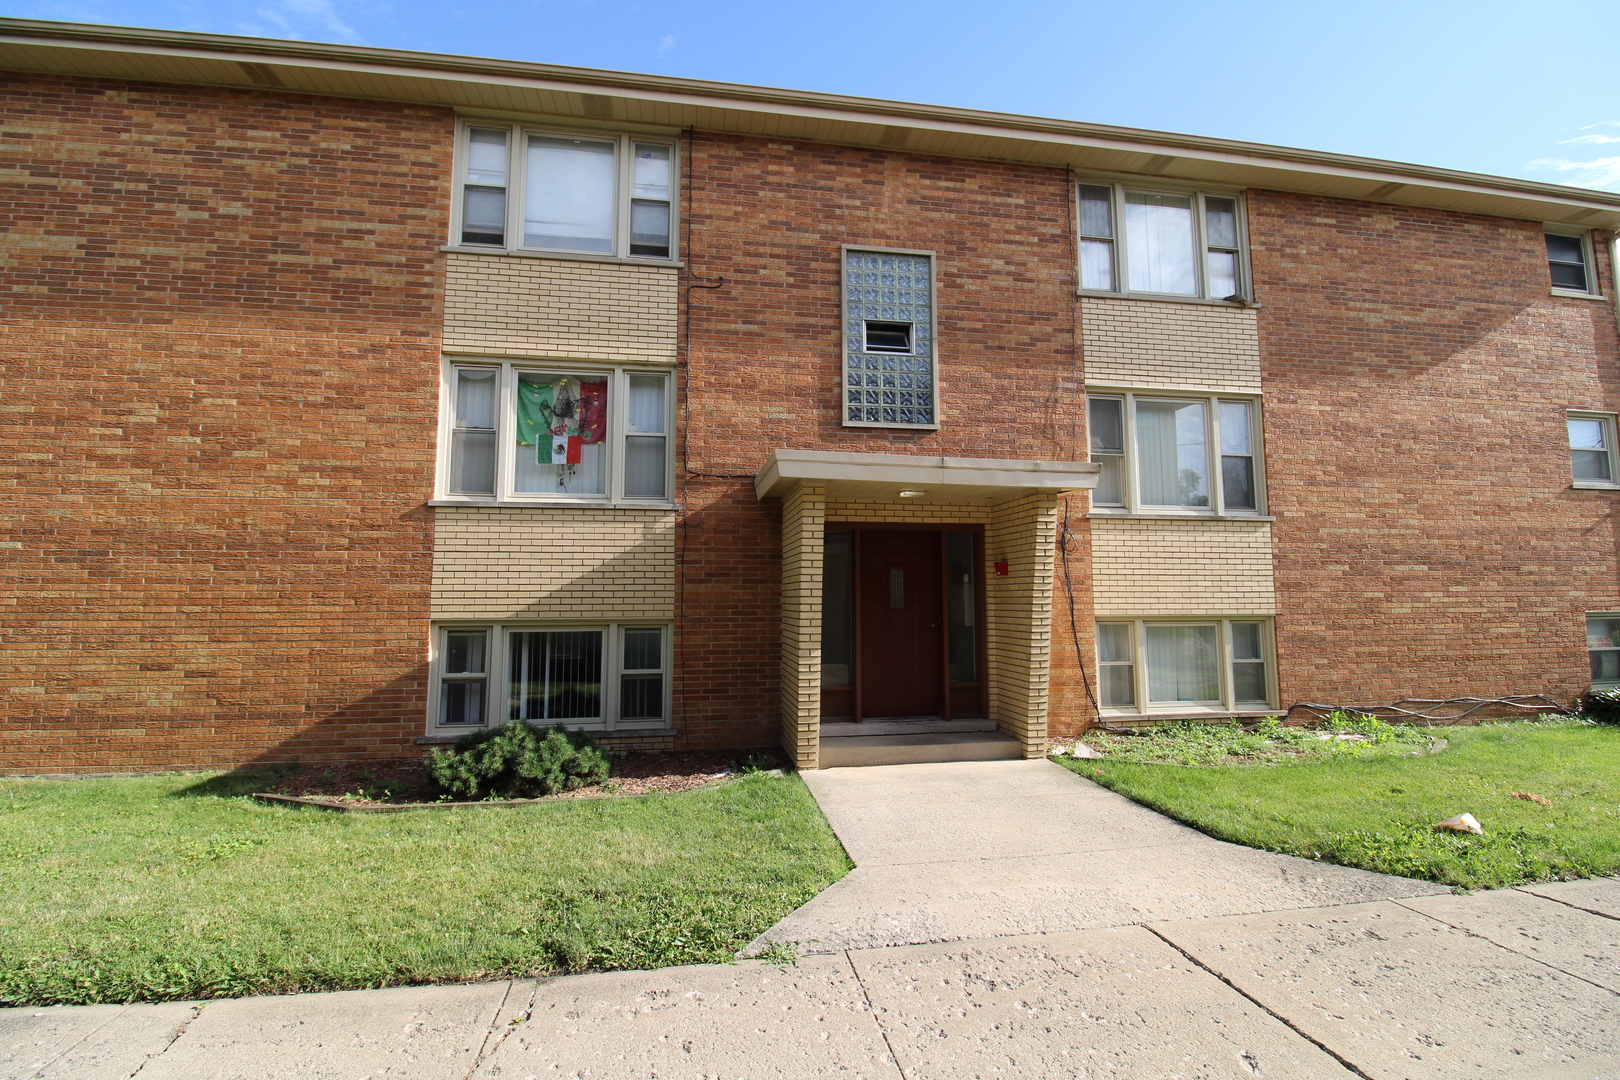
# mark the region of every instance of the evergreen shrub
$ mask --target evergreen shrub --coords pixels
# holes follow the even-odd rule
[[[1604,724],[1620,724],[1620,690],[1596,690],[1587,692],[1581,699],[1580,712],[1586,719]]]
[[[427,763],[429,776],[442,794],[465,800],[538,797],[606,781],[612,771],[609,758],[589,734],[557,725],[543,728],[520,720],[490,729],[471,732],[458,738],[452,747],[433,749]]]

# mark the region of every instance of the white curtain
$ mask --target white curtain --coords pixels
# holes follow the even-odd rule
[[[525,245],[550,249],[608,253],[612,251],[614,190],[614,143],[530,136],[528,142],[528,165],[525,208]]]
[[[1125,211],[1130,290],[1183,295],[1197,295],[1196,252],[1192,201],[1191,197],[1127,192]]]
[[[666,483],[665,392],[667,381],[663,376],[631,376],[628,381],[627,432],[625,454],[625,495],[629,497],[662,498],[667,496]]]
[[[1215,625],[1192,626],[1156,626],[1151,624],[1145,627],[1150,702],[1190,702],[1213,703],[1220,701],[1218,666],[1218,629]]]
[[[1137,399],[1135,411],[1142,504],[1158,506],[1209,506],[1205,404],[1201,402],[1175,402]]]

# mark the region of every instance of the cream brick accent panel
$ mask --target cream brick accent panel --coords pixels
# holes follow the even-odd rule
[[[782,500],[782,546],[783,584],[781,626],[781,733],[783,747],[799,770],[819,768],[822,599],[824,556],[825,486],[817,483],[802,482]]]
[[[919,527],[959,524],[987,524],[991,519],[991,507],[984,504],[917,503],[909,501],[862,503],[829,501],[826,505],[826,521],[840,523],[882,523],[913,524]]]
[[[444,346],[448,350],[528,357],[586,358],[622,362],[675,363],[678,322],[678,271],[672,268],[506,256],[449,254],[445,301]]]
[[[1080,300],[1085,377],[1088,384],[1199,389],[1258,393],[1261,388],[1257,319],[1255,311],[1203,304],[1084,297]]]
[[[435,509],[432,617],[436,619],[668,619],[674,616],[675,512],[604,508],[440,507]]]
[[[1271,615],[1275,613],[1270,524],[1266,522],[1132,519],[1116,520],[1095,516],[1091,517],[1094,603],[1096,617],[1210,616]]]
[[[1021,740],[1026,758],[1043,757],[1046,747],[1057,495],[1048,493],[1035,493],[995,506],[986,533],[986,562],[1007,561],[1010,572],[1007,577],[987,577],[987,637],[991,708],[1001,730]]]

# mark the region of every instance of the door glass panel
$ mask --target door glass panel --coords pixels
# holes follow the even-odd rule
[[[891,609],[904,609],[906,605],[905,594],[905,571],[903,567],[891,567],[888,572],[889,592],[889,605]]]
[[[957,532],[946,535],[946,572],[948,623],[949,678],[952,683],[971,683],[977,681],[977,642],[975,534]]]
[[[849,686],[852,678],[853,576],[853,534],[848,531],[833,531],[826,534],[824,551],[821,685],[831,687]]]

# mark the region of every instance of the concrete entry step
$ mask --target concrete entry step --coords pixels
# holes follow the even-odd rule
[[[997,723],[991,719],[943,720],[932,717],[914,718],[886,718],[870,719],[860,722],[823,722],[820,727],[820,738],[873,736],[878,735],[909,735],[968,732],[996,732]]]
[[[998,732],[942,732],[906,735],[848,736],[820,739],[820,767],[825,768],[972,761],[1020,760],[1024,757],[1022,744],[1016,739]]]

